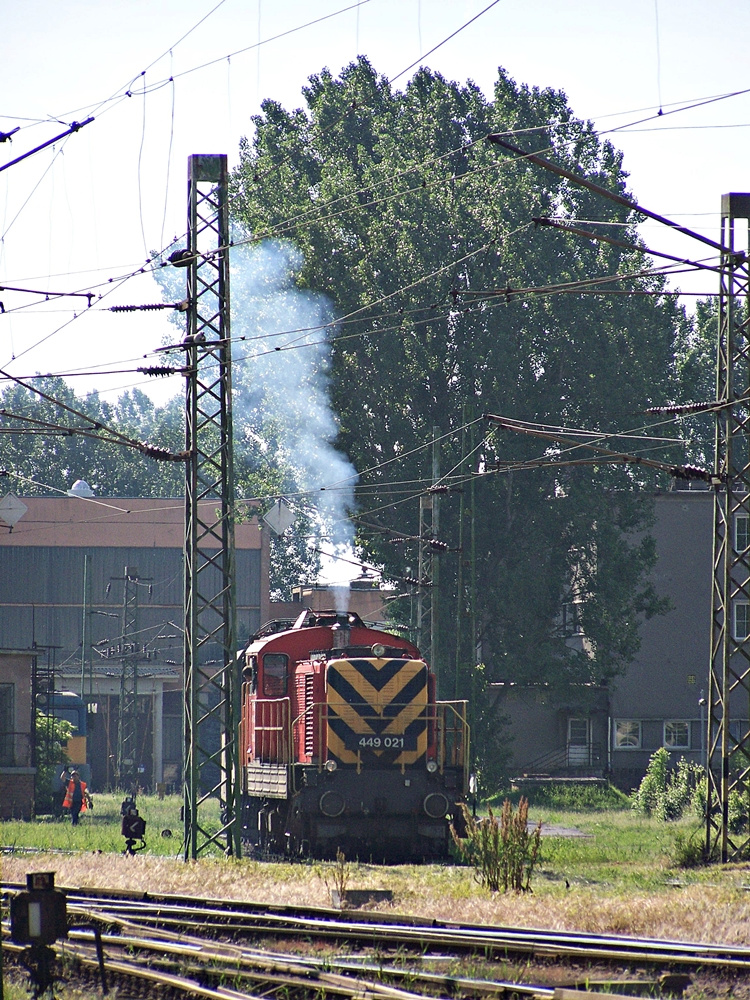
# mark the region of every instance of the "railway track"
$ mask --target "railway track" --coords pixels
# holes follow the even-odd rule
[[[109,974],[160,982],[178,995],[185,992],[208,997],[308,997],[312,994],[363,1000],[416,1000],[423,997],[477,997],[513,993],[519,996],[555,997],[555,987],[547,982],[523,982],[499,973],[515,963],[519,969],[555,965],[559,984],[561,968],[570,970],[561,982],[568,987],[594,987],[591,977],[629,994],[680,993],[690,977],[743,978],[750,972],[750,948],[496,926],[462,925],[401,915],[220,900],[72,888],[65,890],[71,923],[96,923],[102,930]],[[97,966],[92,933],[75,929],[59,951],[84,970]],[[483,975],[464,975],[459,971],[469,955]],[[623,970],[641,969],[640,978],[622,982]],[[4,897],[24,889],[21,885],[3,882]],[[265,948],[270,939],[288,951]],[[343,944],[348,953],[335,954]]]

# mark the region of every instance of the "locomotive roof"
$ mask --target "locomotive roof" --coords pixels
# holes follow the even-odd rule
[[[325,655],[333,649],[340,650],[342,655],[352,655],[347,651],[356,649],[355,655],[361,656],[375,643],[383,643],[389,656],[406,656],[419,659],[420,653],[416,646],[400,637],[387,632],[369,627],[355,612],[339,612],[335,610],[314,611],[307,607],[293,623],[284,619],[267,623],[252,638],[248,649],[250,653],[275,650],[287,652],[297,660],[305,659],[313,653]],[[337,632],[349,633],[344,642],[334,641]]]

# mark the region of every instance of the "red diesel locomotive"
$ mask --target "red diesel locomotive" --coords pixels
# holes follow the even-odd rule
[[[288,622],[265,625],[246,649],[242,691],[241,760],[244,836],[257,851],[334,858],[338,849],[350,858],[379,861],[413,861],[444,858],[449,852],[451,821],[461,823],[459,804],[465,800],[468,779],[469,743],[465,702],[436,702],[434,676],[415,645],[395,635],[368,627],[357,614],[305,610],[293,624]]]

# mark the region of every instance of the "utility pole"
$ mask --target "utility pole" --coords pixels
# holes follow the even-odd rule
[[[431,571],[430,629],[431,637],[431,662],[435,678],[436,692],[440,692],[443,671],[441,662],[442,650],[440,639],[440,563],[436,543],[439,537],[440,521],[440,499],[437,493],[433,491],[432,500],[432,553],[430,561]],[[440,475],[440,453],[439,449],[440,429],[434,425],[433,430],[432,455],[432,478],[433,490],[438,482]]]
[[[139,658],[137,641],[138,635],[138,588],[140,580],[137,567],[126,565],[123,578],[124,586],[121,641],[122,663],[118,721],[118,735],[116,765],[117,782],[120,789],[132,794],[136,792],[137,776],[138,666]]]
[[[732,193],[721,196],[721,257],[717,370],[715,459],[712,483],[714,487],[714,524],[711,638],[706,733],[708,785],[706,831],[706,856],[718,853],[722,863],[742,857],[748,844],[748,834],[733,834],[729,828],[729,801],[732,791],[747,796],[750,773],[750,455],[747,450],[750,415],[748,410],[750,341],[750,278],[746,219],[750,219],[750,193]],[[745,220],[740,238],[737,220]]]
[[[417,605],[417,644],[423,657],[432,663],[432,584],[433,552],[428,542],[433,536],[433,522],[435,497],[430,493],[419,497],[419,535]]]
[[[474,449],[473,405],[469,403],[463,406],[463,428],[461,438],[461,472],[469,475],[468,490],[462,487],[459,505],[459,527],[457,584],[456,651],[453,697],[457,700],[464,698],[473,701],[476,659],[475,614],[476,582],[475,554],[474,479],[472,472]]]
[[[438,600],[439,570],[436,541],[439,529],[439,497],[434,491],[420,496],[419,519],[418,587],[417,592],[417,619],[418,645],[422,655],[432,666],[437,686],[439,683],[439,658],[438,623],[439,604]],[[432,461],[432,487],[439,480],[439,429],[433,426]]]
[[[232,439],[228,195],[227,157],[223,155],[190,155],[188,162],[188,248],[172,261],[188,268],[188,333],[184,345],[186,353],[186,433],[184,699],[184,860],[194,859],[210,847],[221,848],[226,855],[241,855],[238,770],[238,736],[240,687],[236,657],[234,525],[234,487]],[[218,801],[219,819],[208,814]]]

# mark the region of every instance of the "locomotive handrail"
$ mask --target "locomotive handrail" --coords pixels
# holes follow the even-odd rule
[[[468,780],[470,757],[470,727],[466,720],[468,702],[464,700],[438,701],[431,706],[427,705],[422,708],[420,715],[428,725],[434,726],[434,735],[439,769],[442,774],[446,767],[461,767],[464,772],[464,779]],[[318,732],[310,762],[317,765],[319,772],[325,765],[327,741],[324,730],[331,718],[339,717],[327,702],[312,702],[290,722],[290,746],[295,747],[297,728],[308,718],[317,726]],[[382,721],[383,716],[374,712],[370,715],[358,715],[362,722]],[[380,735],[388,735],[387,727]]]
[[[463,767],[464,773],[464,780],[468,781],[469,774],[470,744],[471,731],[466,718],[466,710],[469,703],[465,700],[458,701],[435,701],[437,727],[436,740],[438,751],[438,764],[441,773],[447,764],[453,767]],[[447,712],[451,712],[458,722],[449,728],[446,717]],[[447,746],[449,734],[457,738],[451,747]],[[452,754],[452,759],[448,760],[448,753]]]
[[[290,723],[290,746],[295,747],[295,734],[298,726],[307,715],[311,715],[314,709],[322,704],[313,702],[309,705],[294,719]],[[292,767],[292,786],[295,791],[299,790],[297,785],[296,778],[295,769]],[[318,753],[318,770],[322,769],[322,754]],[[313,764],[314,762],[315,753],[311,754]]]

